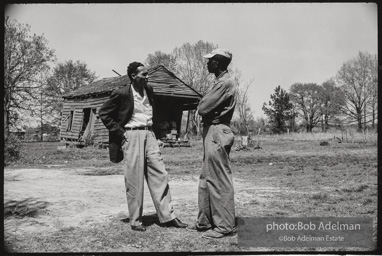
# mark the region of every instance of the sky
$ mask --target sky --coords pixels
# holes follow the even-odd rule
[[[270,96],[278,85],[288,91],[292,83],[321,83],[335,76],[344,63],[357,56],[359,51],[377,54],[378,43],[377,36],[377,5],[373,3],[211,3],[114,4],[11,4],[5,10],[5,14],[19,23],[30,25],[32,34],[43,35],[48,41],[48,47],[55,50],[57,61],[62,63],[69,60],[85,62],[90,70],[95,72],[99,79],[116,76],[113,70],[125,75],[127,65],[133,61],[144,62],[149,54],[159,51],[171,53],[175,47],[180,47],[185,43],[194,44],[200,40],[218,45],[219,48],[229,49],[234,56],[230,67],[241,72],[243,86],[252,80],[248,93],[249,103],[255,118],[263,116],[262,105],[270,100]]]

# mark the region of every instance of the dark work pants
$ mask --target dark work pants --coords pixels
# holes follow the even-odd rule
[[[204,153],[202,171],[200,178],[198,190],[198,201],[199,211],[197,221],[197,227],[202,228],[211,228],[220,233],[231,233],[235,228],[234,186],[233,188],[232,174],[229,161],[229,156],[230,150],[234,142],[234,136],[229,126],[221,124],[215,125],[205,125],[203,128],[203,135]]]

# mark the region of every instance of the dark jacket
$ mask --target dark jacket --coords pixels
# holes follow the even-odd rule
[[[123,153],[121,147],[123,136],[125,131],[124,127],[130,120],[132,116],[134,107],[134,100],[132,90],[130,85],[125,85],[125,86],[114,90],[111,94],[109,98],[102,106],[99,111],[99,116],[106,127],[109,131],[109,153],[111,162],[117,163],[123,160]],[[154,106],[153,94],[153,90],[151,86],[147,85],[145,88],[151,106]],[[153,111],[154,114],[154,108]]]

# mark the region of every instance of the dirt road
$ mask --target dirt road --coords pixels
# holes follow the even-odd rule
[[[117,217],[121,219],[128,218],[128,214],[123,175],[91,176],[82,174],[91,172],[91,169],[81,169],[50,168],[46,169],[4,169],[4,202],[5,208],[13,217],[5,219],[4,225],[5,231],[5,237],[9,234],[15,235],[29,233],[48,235],[58,231],[63,228],[87,226],[96,223],[104,222],[109,219]],[[176,211],[181,211],[177,205],[186,201],[188,206],[197,214],[197,198],[198,176],[187,176],[183,177],[170,175],[169,182],[173,201]],[[155,214],[155,209],[146,184],[145,183],[144,206],[144,215]],[[239,201],[253,196],[245,193],[241,196],[235,195]],[[241,180],[235,179],[235,185],[241,183],[242,187],[246,187]],[[20,218],[24,215],[30,216],[35,214],[35,218]],[[241,189],[236,192],[240,194]]]
[[[5,169],[4,178],[4,202],[7,207],[12,208],[12,202],[18,202],[19,211],[28,211],[19,207],[28,207],[29,211],[35,208],[39,213],[37,217],[32,224],[29,218],[11,218],[5,221],[5,232],[39,232],[54,231],[62,228],[74,226],[87,225],[93,222],[102,222],[105,218],[109,218],[117,215],[127,215],[127,208],[123,175],[93,176],[81,175],[81,173],[90,171],[85,169],[17,169],[15,170]],[[170,181],[170,186],[173,200],[175,204],[179,200],[193,200],[196,202],[197,192],[197,181],[192,179],[187,181],[178,180],[176,181]],[[146,185],[145,183],[144,208],[144,214],[156,213]]]

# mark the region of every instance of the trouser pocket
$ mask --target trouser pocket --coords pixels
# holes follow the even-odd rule
[[[212,135],[213,142],[217,143],[220,147],[223,147],[229,150],[232,146],[234,142],[234,135],[230,127],[226,125],[220,124],[214,126],[213,137]]]

